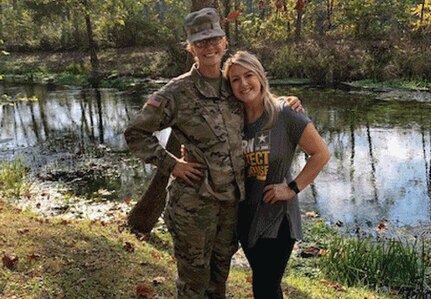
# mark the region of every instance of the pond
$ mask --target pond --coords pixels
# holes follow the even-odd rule
[[[417,227],[426,228],[431,226],[431,97],[429,93],[419,93],[419,98],[406,96],[386,98],[378,93],[307,88],[278,87],[274,90],[278,94],[294,94],[300,97],[309,115],[327,143],[332,154],[331,161],[312,186],[302,192],[300,198],[303,211],[314,210],[329,222],[352,227],[356,226],[367,227],[373,231],[382,220],[387,226],[401,228]],[[152,167],[148,165],[144,167],[130,157],[122,134],[125,127],[144,101],[146,95],[132,95],[111,89],[95,90],[53,87],[44,85],[3,85],[0,89],[0,94],[35,96],[40,100],[36,102],[19,102],[14,106],[0,106],[0,160],[9,160],[21,154],[39,179],[67,182],[80,188],[71,188],[71,192],[82,194],[96,192],[102,188],[111,191],[111,200],[135,197],[144,191],[152,173]],[[294,166],[294,173],[305,163],[304,153],[298,153]],[[82,179],[88,174],[88,168],[92,168],[91,183]],[[106,173],[112,172],[111,161],[116,160],[114,173],[108,179]],[[100,157],[108,157],[108,161],[100,162]]]

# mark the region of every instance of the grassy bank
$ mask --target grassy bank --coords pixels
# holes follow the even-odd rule
[[[175,266],[170,239],[165,230],[161,229],[157,230],[149,236],[139,239],[128,232],[123,225],[123,219],[109,223],[98,222],[62,220],[58,218],[43,218],[31,212],[19,210],[8,204],[3,197],[0,201],[0,238],[3,266],[0,272],[0,294],[5,298],[54,298],[135,298],[140,294],[144,298],[174,298]],[[283,289],[287,298],[299,299],[312,298],[399,298],[389,294],[384,295],[359,287],[347,287],[320,278],[311,264],[315,264],[316,260],[307,261],[308,265],[305,272],[303,259],[296,256],[291,260],[291,269],[283,280]],[[229,298],[251,298],[250,275],[249,270],[234,267],[230,276],[228,288]]]
[[[38,192],[48,192],[36,188],[35,178],[29,177],[23,158],[17,158],[13,162],[0,162],[0,254],[3,262],[0,271],[0,296],[7,298],[137,298],[173,298],[175,291],[175,262],[172,249],[172,241],[163,224],[159,223],[150,235],[138,236],[130,233],[125,224],[127,209],[113,214],[104,220],[90,220],[61,213],[59,217],[48,217],[19,207],[22,201],[39,201]],[[297,245],[291,258],[287,272],[283,280],[283,290],[287,297],[295,299],[320,298],[425,298],[431,294],[431,247],[430,240],[423,240],[418,237],[415,241],[386,239],[374,240],[364,237],[349,238],[341,236],[337,229],[328,225],[313,212],[304,213],[304,238]],[[240,250],[234,257],[232,271],[228,285],[229,298],[251,298],[251,274]],[[74,201],[73,195],[65,193],[63,201]],[[59,197],[50,200],[61,201]]]
[[[91,67],[88,53],[84,51],[69,51],[67,52],[13,52],[6,56],[4,56],[0,62],[0,68],[5,80],[13,82],[31,82],[63,85],[88,86],[91,73]],[[99,83],[101,87],[112,87],[124,90],[133,86],[139,82],[146,80],[162,77],[174,77],[179,71],[166,50],[157,48],[141,48],[107,49],[99,51],[99,57],[100,71],[103,76],[103,80]]]
[[[260,57],[269,75],[280,82],[292,79],[324,86],[336,86],[343,82],[356,82],[351,86],[360,87],[384,87],[414,90],[431,90],[431,59],[426,50],[430,46],[424,42],[416,43],[410,40],[396,41],[364,42],[356,40],[320,39],[311,39],[298,43],[273,43],[262,45],[258,44],[249,50]],[[187,53],[183,45],[169,48],[139,47],[104,49],[99,51],[100,72],[104,75],[100,86],[124,89],[133,88],[140,79],[157,78],[171,78],[184,72]],[[7,80],[26,82],[30,81],[48,83],[83,86],[88,85],[91,70],[88,52],[80,51],[71,51],[67,52],[45,52],[11,53],[0,60],[0,69]],[[238,50],[233,47],[228,50],[232,52]]]

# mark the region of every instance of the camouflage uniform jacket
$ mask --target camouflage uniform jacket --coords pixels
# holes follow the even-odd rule
[[[125,132],[125,137],[131,151],[137,155],[145,162],[158,166],[159,170],[167,174],[171,172],[176,162],[175,158],[162,147],[153,133],[168,127],[172,127],[172,132],[187,151],[187,160],[200,163],[206,165],[206,177],[196,184],[196,190],[202,195],[212,195],[221,200],[232,200],[236,198],[244,199],[244,163],[242,151],[243,107],[234,97],[229,86],[226,81],[222,80],[220,90],[215,90],[200,74],[194,64],[190,71],[172,80],[150,97],[135,119],[128,127]]]

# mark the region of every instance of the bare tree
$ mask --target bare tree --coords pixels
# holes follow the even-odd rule
[[[224,14],[224,18],[227,18],[231,10],[231,1],[229,0],[223,0],[224,11],[223,16]],[[224,29],[226,36],[227,39],[230,40],[230,22],[224,22]]]
[[[81,0],[80,2],[84,11],[86,26],[90,55],[90,59],[92,70],[93,75],[97,75],[97,74],[99,70],[99,63],[97,55],[97,49],[96,44],[94,40],[94,37],[92,27],[92,21],[90,15],[90,8],[87,0]]]
[[[302,22],[303,12],[306,4],[306,0],[297,0],[294,8],[297,12],[296,26],[295,33],[295,40],[298,42],[301,38]]]

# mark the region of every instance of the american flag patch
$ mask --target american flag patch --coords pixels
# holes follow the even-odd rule
[[[149,105],[153,106],[157,108],[161,105],[162,101],[162,99],[161,98],[156,96],[157,95],[151,95],[148,99],[146,103],[148,105]]]

